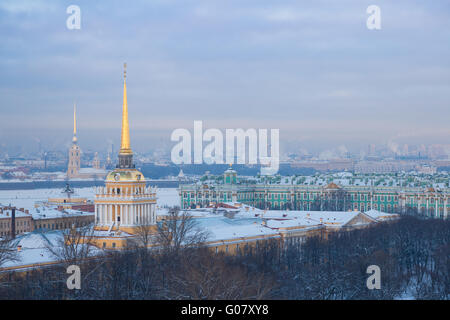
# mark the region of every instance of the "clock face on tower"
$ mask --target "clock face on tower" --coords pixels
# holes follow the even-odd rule
[[[120,174],[116,173],[118,174],[115,174],[114,179],[117,181],[121,180],[120,179]]]

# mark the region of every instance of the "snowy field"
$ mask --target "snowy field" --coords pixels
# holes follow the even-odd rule
[[[13,190],[0,190],[0,205],[6,206],[10,204],[19,208],[29,209],[33,208],[36,201],[44,201],[49,198],[65,196],[61,188],[53,188],[51,189],[35,189]],[[176,188],[160,188],[157,192],[157,203],[159,207],[180,205],[179,195]],[[85,197],[93,201],[94,197],[94,187],[89,187],[87,188],[79,188],[75,189],[75,196]]]

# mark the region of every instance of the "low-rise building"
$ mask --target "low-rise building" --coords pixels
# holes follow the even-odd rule
[[[18,209],[13,207],[0,207],[0,237],[8,237],[13,235],[21,234],[26,232],[30,232],[34,230],[32,218],[28,211],[22,208]],[[13,222],[15,226],[13,231]]]

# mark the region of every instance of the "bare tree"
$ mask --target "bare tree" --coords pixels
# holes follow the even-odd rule
[[[0,266],[2,266],[5,262],[12,261],[20,261],[20,257],[19,257],[17,249],[17,245],[18,241],[17,240],[7,236],[6,237],[0,238]]]
[[[200,228],[194,218],[186,211],[180,211],[179,208],[174,208],[169,211],[166,219],[157,225],[156,242],[162,247],[170,251],[177,252],[183,247],[191,247],[196,246],[206,241],[209,235],[207,231]]]
[[[55,245],[47,244],[46,248],[56,259],[70,263],[76,263],[90,256],[95,246],[94,239],[94,228],[90,225],[86,226],[82,226],[82,222],[75,218],[71,222],[71,228],[62,231],[63,237],[59,238]]]
[[[135,237],[128,242],[131,247],[146,248],[152,243],[155,237],[154,226],[143,223],[138,225],[135,230]]]
[[[272,280],[258,272],[248,272],[248,269],[239,265],[234,265],[227,261],[227,256],[223,254],[216,255],[211,252],[209,248],[197,248],[189,255],[190,259],[183,259],[179,264],[176,270],[170,276],[170,278],[163,294],[163,298],[172,299],[206,299],[210,300],[225,299],[268,299],[274,286]]]

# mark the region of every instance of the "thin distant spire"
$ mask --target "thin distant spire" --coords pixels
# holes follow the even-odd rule
[[[74,101],[74,106],[73,123],[73,140],[72,138],[73,143],[76,143],[77,141],[76,132],[77,134],[76,118],[76,104]]]

